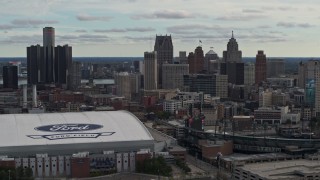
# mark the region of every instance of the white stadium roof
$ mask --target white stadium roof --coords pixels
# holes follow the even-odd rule
[[[55,153],[73,153],[83,151],[118,150],[131,150],[131,151],[152,146],[153,138],[149,132],[139,119],[127,111],[99,111],[97,112],[58,113],[30,114],[14,114],[0,115],[0,155],[12,154],[49,153],[53,151],[58,151]]]

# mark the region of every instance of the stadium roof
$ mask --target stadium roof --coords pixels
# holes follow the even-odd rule
[[[78,144],[86,144],[86,147],[94,144],[98,145],[107,143],[114,146],[120,142],[148,142],[153,141],[153,137],[139,119],[127,111],[101,111],[97,112],[87,112],[65,113],[24,114],[16,114],[0,115],[0,153],[5,152],[15,147],[32,147],[37,146],[37,149],[50,149],[48,146],[52,147],[58,145],[64,145],[69,144],[73,145]]]

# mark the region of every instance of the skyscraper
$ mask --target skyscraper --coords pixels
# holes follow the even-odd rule
[[[46,82],[46,63],[44,60],[44,56],[43,49],[44,48],[39,45],[33,45],[29,47],[27,47],[27,72],[28,72],[27,76],[28,84],[35,84],[42,83]]]
[[[226,62],[228,63],[220,63],[220,73],[223,75],[228,75],[228,83],[236,85],[243,85],[244,83],[244,63],[230,62]]]
[[[182,64],[188,64],[187,56],[186,55],[186,51],[179,51],[179,63]]]
[[[52,27],[46,27],[44,28],[43,29],[43,46],[45,47],[52,46],[50,47],[55,47],[55,29]]]
[[[204,69],[204,54],[201,46],[199,46],[195,49],[194,53],[189,53],[188,59],[189,67],[189,72],[190,74],[194,74],[201,73]]]
[[[179,88],[181,91],[183,88],[183,75],[188,75],[189,73],[189,64],[163,64],[162,68],[163,72],[162,74],[163,78],[162,77],[163,81],[162,88],[165,89],[174,89]]]
[[[305,98],[304,102],[311,107],[315,107],[316,111],[315,112],[319,114],[320,112],[320,61],[316,60],[310,60],[305,63],[300,63],[299,66],[299,72],[298,83],[299,87],[304,88],[305,90]]]
[[[77,90],[77,89],[81,84],[81,67],[82,63],[78,62],[72,62],[72,65],[71,72],[69,72],[68,84],[66,85],[68,85],[68,89],[73,90]]]
[[[227,50],[225,51],[223,51],[223,60],[226,62],[241,62],[242,60],[242,53],[238,48],[238,44],[235,38],[234,37],[233,30],[232,32],[232,36],[227,45]]]
[[[18,88],[18,76],[17,71],[18,73],[18,67],[16,66],[9,65],[11,66],[3,66],[3,88],[19,89]]]
[[[157,59],[157,52],[153,51],[154,52],[145,52],[144,55],[144,89],[147,90],[152,90],[157,89],[158,82],[157,84],[158,76]]]
[[[68,77],[70,76],[72,65],[72,47],[68,46],[69,45],[65,45],[63,46],[59,46],[55,47],[55,61],[54,65],[55,69],[54,68],[55,76],[55,82],[59,84],[67,84],[68,80],[69,80]]]
[[[204,61],[204,65],[203,69],[207,72],[209,73],[210,72],[210,65],[215,63],[213,62],[219,60],[219,58],[216,52],[213,51],[212,46],[211,49],[205,54]],[[213,69],[211,71],[212,72],[215,70]]]
[[[244,70],[244,85],[248,86],[252,86],[255,82],[255,64],[251,63],[247,63],[246,65],[245,63]]]
[[[266,74],[267,76],[266,69],[267,69],[266,56],[262,50],[259,50],[257,55],[256,55],[255,72],[255,82],[256,84],[260,84],[261,82],[266,81]]]
[[[227,96],[227,87],[228,85],[227,80],[227,76],[225,75],[219,75],[199,74],[191,74],[189,75],[185,75],[183,76],[184,80],[184,86],[186,87],[188,91],[193,92],[202,92],[205,94],[209,94],[212,96],[218,96],[222,98],[226,98]]]
[[[281,75],[285,74],[285,64],[284,59],[268,59],[267,62],[267,78],[272,77],[279,77]]]
[[[238,44],[232,32],[232,36],[227,45],[227,50],[223,52],[223,61],[220,65],[220,73],[223,75],[228,75],[228,82],[232,84],[239,85],[243,85],[244,83],[244,63],[242,63],[242,53],[238,48]]]
[[[130,86],[130,77],[128,72],[122,72],[115,74],[115,84],[117,89],[116,90],[118,96],[124,96],[126,99],[131,100],[131,90],[132,90]]]
[[[55,56],[55,33],[55,29],[52,27],[47,27],[43,28],[43,40],[44,56],[44,60],[46,64],[46,83],[51,83],[55,82],[55,78],[56,74],[55,69],[55,62],[54,64]]]
[[[156,36],[155,44],[154,47],[154,51],[158,52],[157,53],[157,61],[159,70],[158,71],[158,83],[160,89],[162,85],[162,64],[167,63],[172,64],[173,62],[173,47],[171,35],[170,36],[164,35],[166,36]]]
[[[305,88],[307,84],[309,84],[310,81],[314,81],[315,79],[315,73],[320,67],[320,61],[316,60],[310,60],[304,63],[300,62],[299,64],[298,71],[298,87]]]
[[[39,45],[27,47],[27,62],[28,80],[28,84],[53,84],[51,83],[60,84],[67,84],[68,88],[72,86],[68,85],[70,72],[72,71],[72,48],[67,45],[55,47],[55,32],[54,28],[50,27],[44,27],[43,30],[43,47]]]

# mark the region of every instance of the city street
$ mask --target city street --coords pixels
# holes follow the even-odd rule
[[[188,155],[187,154],[186,159],[188,166],[189,164],[193,165],[188,167],[192,168],[192,166],[195,166],[195,168],[200,169],[204,171],[204,174],[208,175],[214,179],[215,179],[216,176],[218,171],[218,168],[214,166],[199,159],[196,159],[194,156]],[[230,175],[230,174],[224,171],[222,172],[225,173],[228,175]]]

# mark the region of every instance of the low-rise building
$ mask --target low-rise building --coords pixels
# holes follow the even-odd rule
[[[284,107],[276,108],[267,108],[263,107],[258,109],[254,111],[254,115],[255,121],[259,124],[265,124],[263,123],[272,124],[281,124],[282,122],[282,114],[288,113],[288,106]]]
[[[277,78],[267,78],[267,80],[270,84],[272,86],[280,87],[284,87],[288,88],[290,87],[294,87],[295,83],[294,82],[294,78],[284,77],[281,77]]]
[[[163,106],[163,110],[167,112],[171,112],[169,113],[174,114],[176,111],[177,110],[181,108],[182,107],[182,103],[181,101],[173,100],[166,100],[165,102],[164,100]]]
[[[234,131],[243,131],[252,130],[252,126],[254,121],[254,117],[252,116],[245,116],[239,115],[241,116],[233,116],[233,127]]]
[[[211,163],[215,162],[217,159],[218,154],[227,155],[229,155],[233,153],[233,142],[231,141],[217,141],[203,140],[199,140],[198,144],[200,147],[202,154],[202,158],[203,160],[208,162]]]

